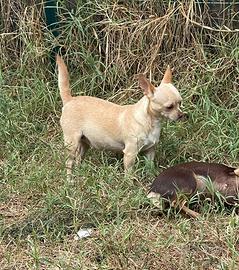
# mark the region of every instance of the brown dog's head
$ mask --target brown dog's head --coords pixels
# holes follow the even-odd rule
[[[180,108],[181,103],[182,99],[178,91],[172,84],[172,72],[169,65],[160,84],[157,88],[147,80],[143,74],[139,74],[138,78],[140,86],[144,91],[145,96],[147,96],[149,100],[148,112],[155,117],[163,116],[171,120],[177,120],[183,117],[184,115]]]

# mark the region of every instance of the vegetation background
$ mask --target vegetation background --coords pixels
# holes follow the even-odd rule
[[[198,220],[193,220],[172,211],[161,213],[147,202],[145,194],[155,175],[164,168],[179,162],[192,160],[218,162],[238,166],[239,150],[239,104],[239,62],[238,1],[222,1],[218,4],[190,0],[180,1],[144,0],[118,1],[56,1],[59,24],[46,28],[44,7],[55,2],[1,0],[0,37],[0,135],[0,269],[12,269],[201,269],[239,269],[239,219],[234,213],[217,204],[202,203],[200,210],[203,216]],[[154,167],[140,157],[133,174],[125,178],[122,169],[122,162],[117,160],[112,154],[90,151],[80,168],[75,169],[76,186],[69,186],[66,181],[64,166],[65,157],[61,130],[59,124],[61,106],[54,63],[49,59],[55,46],[63,46],[66,51],[65,57],[71,76],[72,92],[76,95],[88,95],[97,96],[121,104],[133,103],[143,96],[134,74],[144,71],[154,84],[159,84],[167,64],[175,67],[174,82],[184,98],[184,110],[188,112],[189,120],[183,123],[164,122]],[[74,237],[78,229],[94,227],[94,237],[76,241]]]

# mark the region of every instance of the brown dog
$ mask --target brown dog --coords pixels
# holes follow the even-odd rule
[[[160,197],[167,199],[172,203],[172,206],[181,206],[181,209],[185,211],[189,215],[193,217],[200,216],[197,212],[191,210],[187,207],[182,202],[178,202],[178,194],[183,194],[189,197],[198,192],[202,194],[206,197],[210,197],[212,195],[208,183],[208,179],[212,185],[214,191],[220,192],[224,197],[227,204],[234,204],[238,202],[239,189],[239,168],[232,168],[221,164],[198,162],[190,162],[188,163],[178,164],[163,171],[154,181],[149,192],[148,197],[152,199],[156,206],[159,201]]]
[[[124,167],[127,171],[134,163],[138,152],[144,152],[149,160],[153,160],[155,155],[155,145],[158,143],[160,134],[160,121],[162,116],[173,120],[177,120],[183,116],[180,106],[182,99],[178,91],[172,84],[172,75],[171,70],[168,66],[161,83],[158,87],[153,86],[142,74],[138,75],[139,83],[144,92],[144,96],[135,104],[122,106],[94,97],[84,96],[72,97],[70,90],[69,79],[67,68],[61,57],[57,54],[58,76],[58,82],[61,96],[63,103],[62,115],[60,120],[64,135],[65,144],[69,151],[69,155],[66,166],[68,178],[70,178],[75,157],[79,154],[79,160],[82,159],[89,146],[100,149],[107,149],[124,153]]]

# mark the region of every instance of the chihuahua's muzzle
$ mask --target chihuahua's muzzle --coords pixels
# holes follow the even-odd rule
[[[180,121],[186,120],[186,114],[180,111],[178,114],[178,116],[177,120]]]

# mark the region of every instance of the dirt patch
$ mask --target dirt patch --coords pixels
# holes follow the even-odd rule
[[[27,217],[29,212],[28,209],[28,201],[27,199],[20,196],[14,195],[13,195],[9,198],[8,202],[6,199],[5,202],[0,202],[0,214],[3,219],[3,222],[5,226],[10,226],[15,223],[21,221]]]

